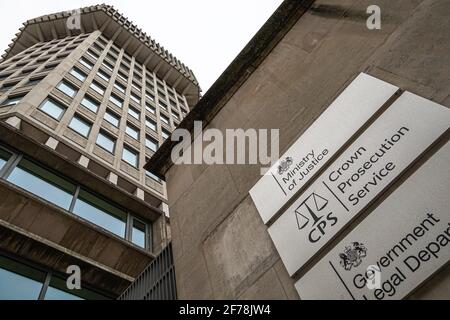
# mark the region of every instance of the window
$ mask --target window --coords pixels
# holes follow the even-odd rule
[[[23,99],[24,95],[18,95],[20,96],[9,97],[0,105],[2,106],[8,106],[17,105]]]
[[[124,146],[123,150],[122,159],[129,164],[137,168],[139,164],[138,153],[129,148],[125,146]]]
[[[70,128],[75,131],[81,135],[88,138],[92,125],[80,117],[76,115],[75,115],[69,125],[69,129]]]
[[[152,179],[158,182],[161,182],[161,179],[149,171],[147,170],[145,171],[147,176]]]
[[[76,95],[77,91],[73,86],[64,81],[57,86],[58,91],[59,90],[68,96],[72,98]]]
[[[133,219],[132,238],[132,243],[140,247],[145,249],[146,247],[146,225],[135,219]]]
[[[97,74],[99,77],[108,82],[110,79],[110,78],[104,71],[100,70],[99,70]]]
[[[104,118],[105,120],[114,126],[117,127],[119,126],[120,118],[120,117],[115,115],[115,114],[108,110],[105,113]]]
[[[133,80],[132,86],[133,88],[140,92],[141,92],[141,88],[140,85],[139,85],[135,82]]]
[[[92,89],[101,95],[104,95],[106,88],[101,85],[95,81],[93,81],[90,86],[91,90]]]
[[[138,104],[140,104],[140,100],[141,101],[139,97],[133,93],[131,93],[130,98],[135,102]]]
[[[114,68],[113,65],[106,61],[104,61],[102,62],[103,66],[104,66],[111,71],[113,71]]]
[[[0,90],[1,91],[3,92],[8,91],[18,84],[18,82],[15,82],[11,83],[3,84],[2,88]]]
[[[64,113],[66,109],[60,104],[54,100],[49,98],[44,101],[40,107],[40,111],[41,110],[53,118],[57,120],[61,118]]]
[[[28,86],[32,86],[36,85],[42,81],[43,79],[43,77],[38,78],[30,79],[26,85]]]
[[[121,237],[125,237],[126,222],[127,216],[126,212],[105,201],[94,195],[82,189],[76,202],[74,208],[73,213],[88,221],[89,221]]]
[[[97,60],[99,57],[96,53],[89,49],[87,52],[88,55],[95,60]]]
[[[178,113],[172,110],[172,115],[175,119],[179,120],[180,117]]]
[[[156,152],[158,148],[158,142],[154,139],[150,137],[147,137],[146,140],[146,147],[153,151],[154,152]]]
[[[130,107],[128,110],[128,114],[132,116],[134,118],[138,120],[140,120],[140,112],[134,108]]]
[[[159,97],[165,100],[167,100],[165,93],[161,92],[163,91],[158,90]]]
[[[93,68],[93,64],[91,63],[87,60],[83,58],[79,61],[79,62],[88,69],[91,70]]]
[[[125,94],[126,90],[126,88],[122,85],[121,84],[116,82],[114,85],[115,88],[119,91]]]
[[[70,70],[70,74],[82,82],[84,82],[86,79],[86,74],[79,69],[77,68],[72,68],[74,69]]]
[[[132,126],[128,124],[127,123],[126,129],[126,133],[130,136],[136,140],[139,140],[139,130]]]
[[[154,102],[155,98],[156,97],[152,94],[148,93],[146,93],[146,96],[149,100]]]
[[[149,118],[146,118],[146,126],[152,130],[155,131],[157,131],[157,126],[156,122]]]
[[[159,104],[160,108],[167,111],[167,105],[164,103],[160,101],[159,100]]]
[[[0,149],[0,170],[3,169],[4,166],[8,161],[11,156],[12,155],[8,152],[2,149]]]
[[[146,110],[151,113],[154,114],[156,114],[156,109],[152,106],[148,104],[146,104]]]
[[[162,130],[162,136],[164,140],[168,139],[170,137],[170,133],[168,131],[164,130]]]
[[[166,124],[169,125],[170,125],[169,119],[164,115],[162,113],[160,116],[161,121]]]
[[[26,159],[23,159],[10,175],[7,180],[21,188],[38,196],[64,209],[68,210],[70,207],[74,193],[76,188],[75,185],[30,161]]]
[[[126,82],[127,82],[127,77],[123,72],[119,72],[118,75],[120,78]]]
[[[111,94],[109,98],[110,101],[115,105],[120,108],[124,107],[123,106],[123,100],[115,95],[113,94]]]
[[[98,145],[104,149],[111,153],[114,153],[116,142],[116,140],[106,133],[100,132],[97,138],[97,145]]]
[[[100,103],[88,96],[85,96],[82,101],[81,104],[83,106],[95,113],[97,113],[100,106]]]
[[[9,259],[0,256],[0,282],[2,286],[2,290],[0,290],[0,300],[38,300],[46,275],[45,273],[33,269]]]

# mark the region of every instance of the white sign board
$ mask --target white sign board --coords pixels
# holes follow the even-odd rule
[[[302,299],[363,299],[376,300],[401,299],[405,297],[437,271],[448,263],[450,258],[450,205],[449,201],[450,179],[450,143],[447,143],[381,204],[359,225],[297,282],[296,287]]]
[[[406,92],[395,101],[390,108],[386,111],[298,198],[269,229],[270,235],[291,277],[301,268],[359,213],[382,192],[430,146],[450,127],[450,112],[447,108],[410,93]]]
[[[394,95],[399,88],[363,73],[362,72],[345,90],[292,146],[258,183],[250,190],[250,194],[263,220],[266,225],[280,209],[317,173],[350,138]]]

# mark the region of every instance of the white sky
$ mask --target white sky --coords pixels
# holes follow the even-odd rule
[[[72,0],[68,1],[56,0],[13,0],[9,1],[0,1],[0,19],[1,23],[0,44],[0,52],[4,52],[11,40],[25,21],[45,14],[74,9],[104,2],[113,6],[134,23],[194,71],[204,93],[214,82],[244,47],[282,2],[282,0],[133,0]]]

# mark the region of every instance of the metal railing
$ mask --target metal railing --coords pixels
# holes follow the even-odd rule
[[[176,282],[172,248],[170,243],[155,259],[122,294],[117,300],[177,300]]]

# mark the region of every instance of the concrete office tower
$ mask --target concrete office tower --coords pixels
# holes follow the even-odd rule
[[[3,56],[0,69],[0,299],[115,298],[134,280],[164,247],[169,238],[167,200],[164,183],[142,167],[199,99],[200,89],[197,80],[190,69],[110,6],[100,5],[69,12],[46,15],[26,22]],[[77,265],[81,270],[82,290],[66,292],[67,267]]]

